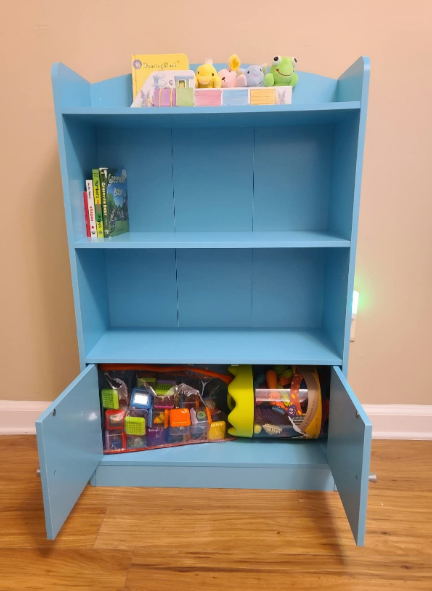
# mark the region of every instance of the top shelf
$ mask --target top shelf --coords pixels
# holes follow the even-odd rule
[[[265,126],[327,124],[338,122],[344,120],[360,110],[360,101],[346,101],[342,102],[330,102],[315,104],[305,104],[221,107],[164,107],[148,109],[144,108],[117,107],[113,108],[78,107],[69,108],[64,106],[61,112],[65,118],[97,125],[98,126],[145,128],[206,127],[256,127]]]

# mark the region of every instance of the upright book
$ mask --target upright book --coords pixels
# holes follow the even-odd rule
[[[127,184],[127,177],[126,170],[122,169],[106,169],[107,184],[106,189],[107,212],[108,224],[108,233],[105,233],[105,237],[112,237],[129,231],[129,218],[128,207]]]
[[[107,178],[108,168],[99,168],[100,176],[101,197],[102,213],[103,221],[104,237],[106,238],[110,236],[109,229],[109,221],[107,203]]]
[[[99,169],[92,169],[93,189],[95,208],[96,225],[97,235],[98,238],[104,238],[103,224],[103,220],[101,200],[100,175]]]
[[[90,232],[90,237],[94,238],[97,237],[96,223],[95,212],[95,208],[93,192],[93,185],[92,180],[86,180],[86,190],[88,205],[89,220]]]

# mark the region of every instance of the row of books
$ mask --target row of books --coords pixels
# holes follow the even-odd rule
[[[87,237],[96,238],[109,238],[129,231],[129,221],[127,187],[127,177],[126,170],[122,169],[97,168],[92,170],[92,179],[86,181],[86,189],[83,193]]]

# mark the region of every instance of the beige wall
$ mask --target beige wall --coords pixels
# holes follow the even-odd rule
[[[352,345],[349,378],[362,403],[432,403],[431,345],[432,263],[432,144],[432,0],[342,0],[257,3],[234,0],[169,2],[65,0],[3,0],[0,45],[1,198],[2,202],[0,307],[1,313],[0,398],[51,400],[79,373],[78,357],[50,76],[51,63],[61,61],[92,82],[129,72],[132,52],[186,52],[193,63],[210,56],[222,63],[234,51],[246,62],[266,62],[275,54],[297,55],[300,70],[336,77],[362,54],[371,56],[372,72],[361,209],[356,281],[361,296],[356,342]]]

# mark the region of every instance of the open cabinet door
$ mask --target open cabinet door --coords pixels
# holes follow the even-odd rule
[[[366,414],[339,367],[333,367],[331,378],[330,408],[328,442],[327,451],[329,464],[349,522],[356,542],[360,546],[364,545],[371,447],[372,426]]]
[[[36,429],[47,536],[49,540],[55,538],[102,457],[102,439],[97,366],[89,365],[36,421]]]

